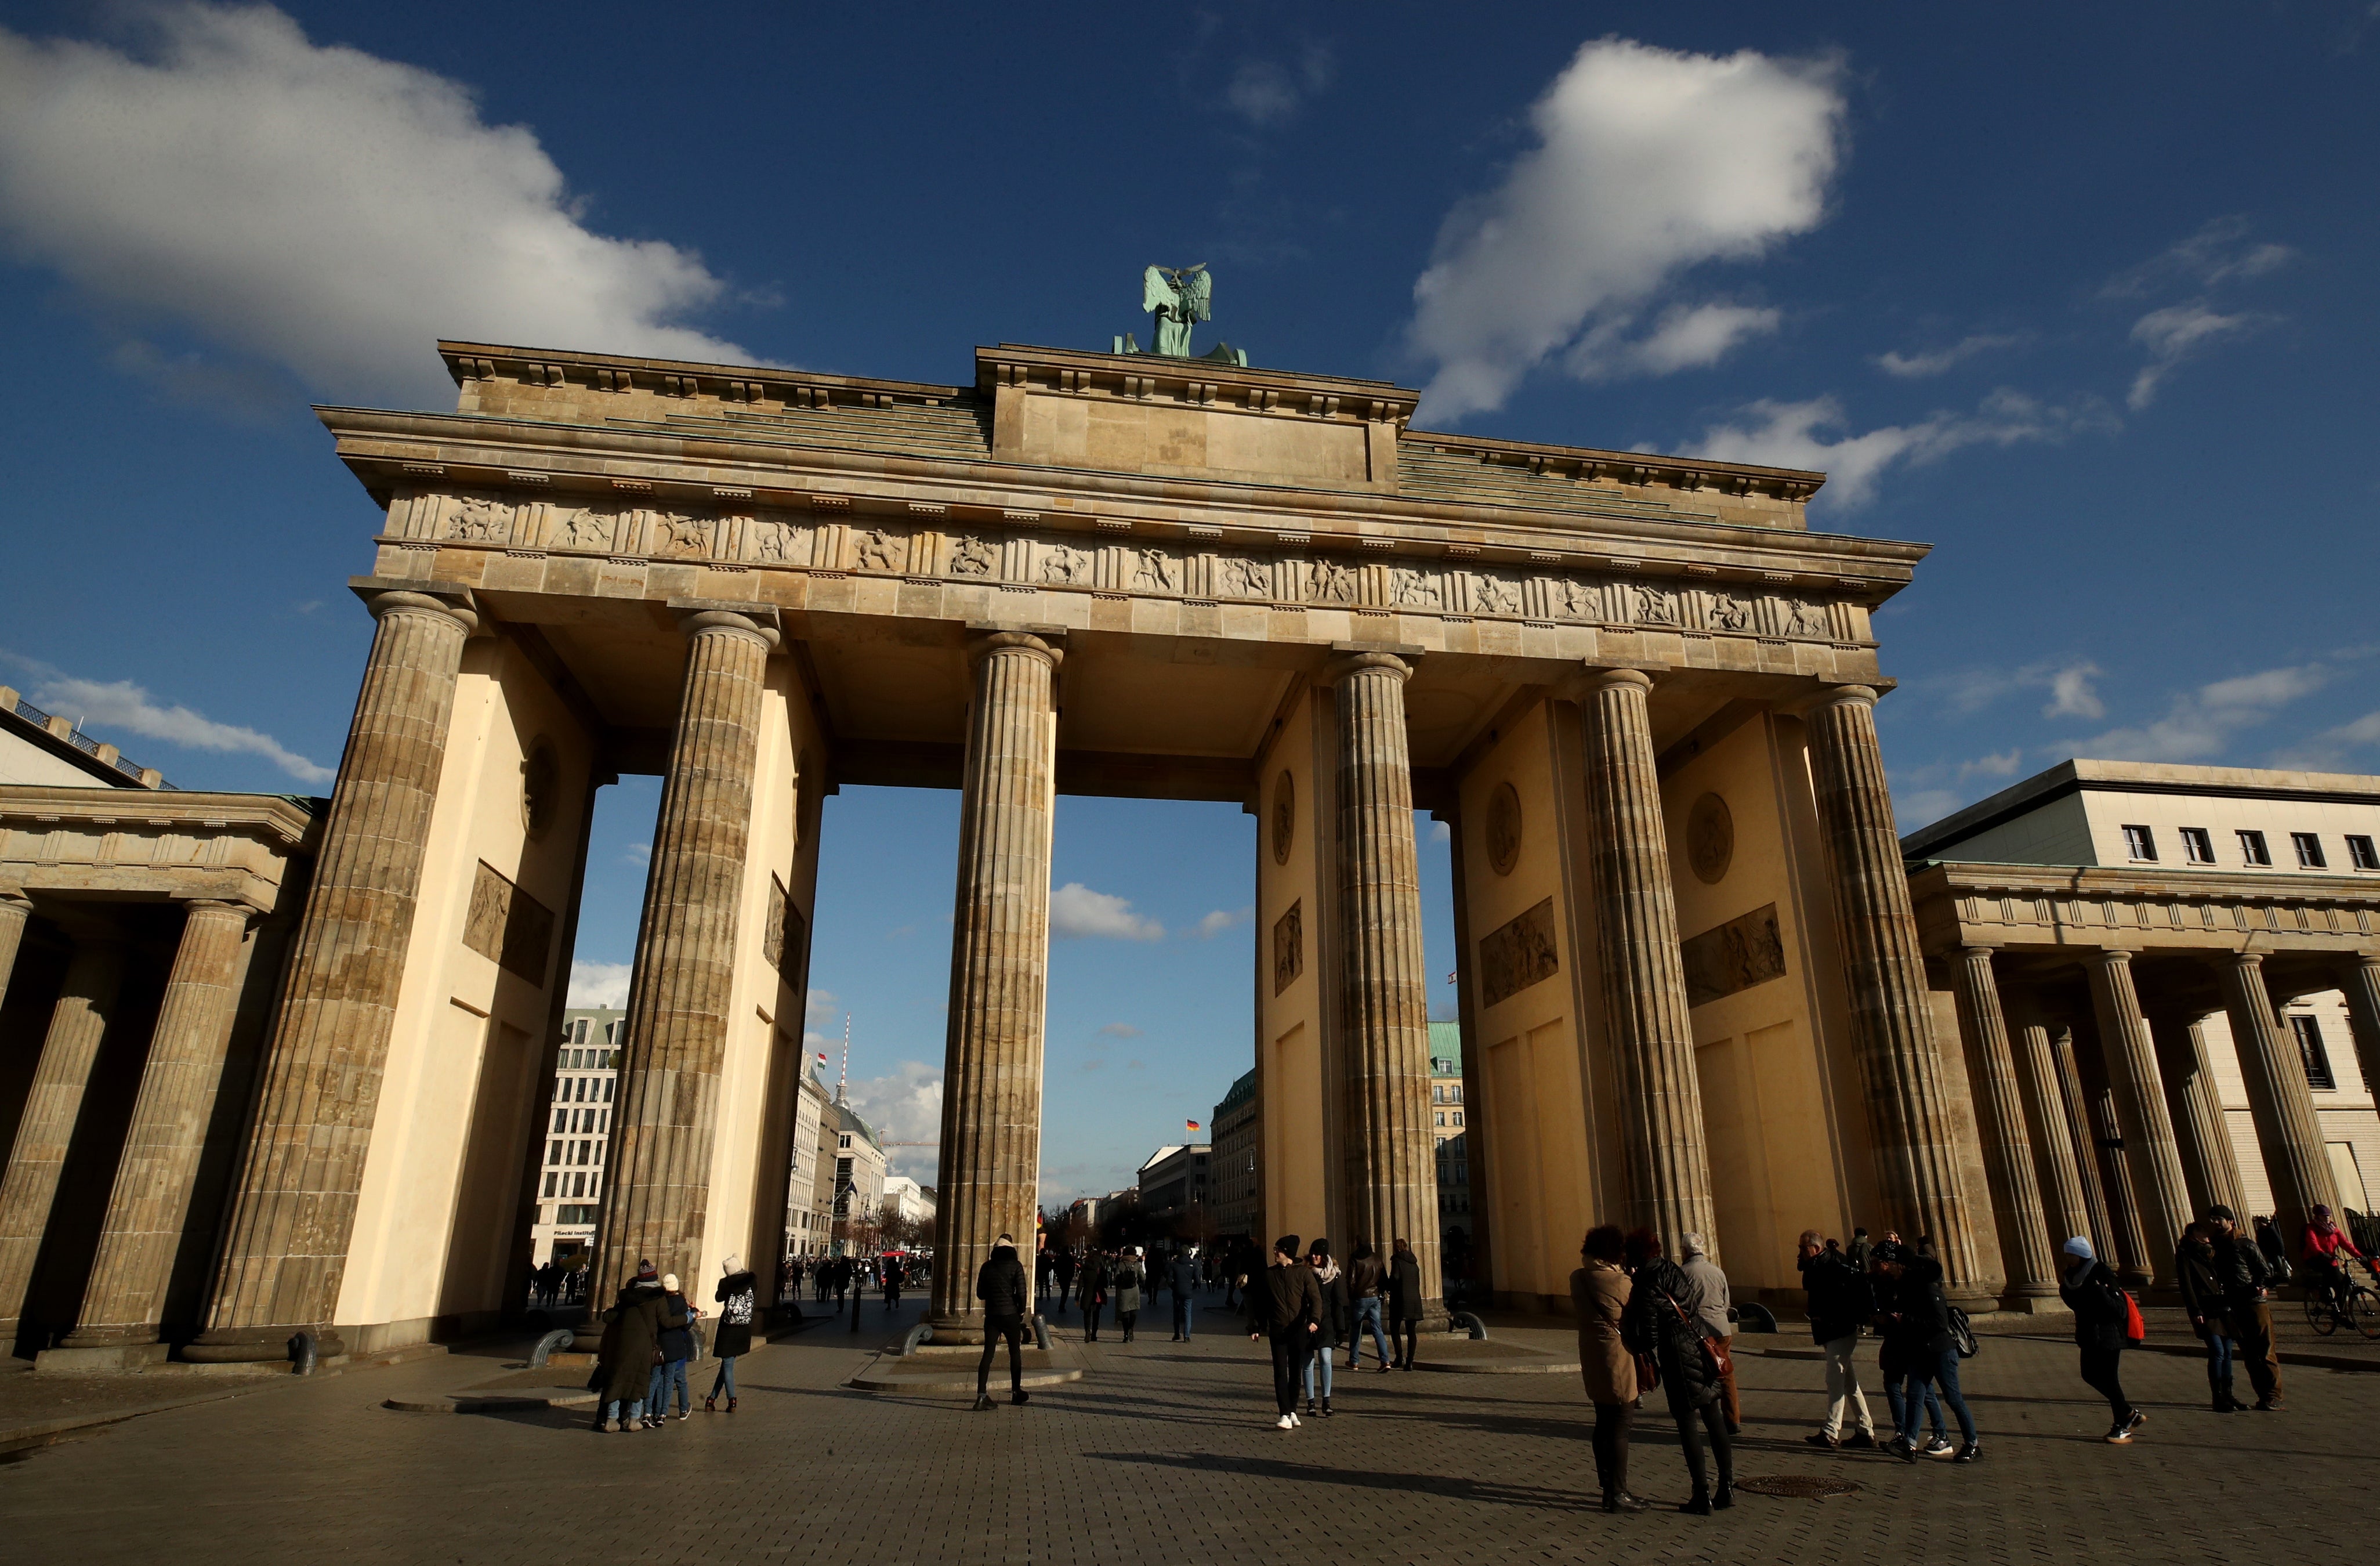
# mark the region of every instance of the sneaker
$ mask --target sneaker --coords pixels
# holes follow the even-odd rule
[[[2128,1434],[2138,1430],[2145,1422],[2146,1415],[2143,1412],[2135,1409],[2129,1419],[2124,1425],[2124,1428]]]
[[[1288,1416],[1293,1428],[1304,1422],[1293,1409]]]
[[[1275,1427],[1281,1430],[1287,1430],[1294,1428],[1292,1416],[1288,1414],[1282,1414],[1277,1419]]]
[[[1805,1443],[1827,1450],[1837,1450],[1846,1444],[1843,1440],[1822,1432],[1815,1432],[1804,1437]]]
[[[690,1409],[681,1409],[674,1416],[680,1422],[686,1420],[690,1415]]]
[[[1907,1440],[1896,1436],[1881,1443],[1877,1450],[1885,1456],[1897,1458],[1906,1463],[1914,1463],[1918,1457],[1918,1450]]]
[[[1321,1413],[1324,1417],[1329,1417],[1332,1416],[1331,1400],[1326,1396],[1321,1402]]]
[[[1936,1436],[1923,1450],[1923,1455],[1930,1458],[1948,1459],[1954,1457],[1956,1450],[1945,1437]]]
[[[2107,1444],[2130,1444],[2133,1439],[2130,1429],[2119,1424],[2104,1439]]]
[[[1953,1458],[1955,1463],[1971,1463],[1980,1459],[1980,1439],[1967,1442],[1961,1446]]]

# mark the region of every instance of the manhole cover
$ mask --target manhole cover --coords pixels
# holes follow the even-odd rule
[[[1737,1480],[1736,1488],[1756,1494],[1794,1499],[1824,1499],[1857,1493],[1861,1487],[1857,1483],[1837,1478],[1805,1475],[1780,1475]]]

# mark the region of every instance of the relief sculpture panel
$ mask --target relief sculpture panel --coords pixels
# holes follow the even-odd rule
[[[1480,968],[1484,1005],[1493,1007],[1560,971],[1552,899],[1548,897],[1480,940]]]
[[[1785,976],[1788,969],[1774,903],[1684,941],[1681,948],[1690,1006],[1699,1006]]]
[[[1273,993],[1278,997],[1303,973],[1302,903],[1301,899],[1289,907],[1276,923],[1273,933],[1273,952],[1275,982]]]
[[[484,862],[478,865],[463,935],[464,945],[527,981],[540,988],[544,983],[555,924],[554,913]]]

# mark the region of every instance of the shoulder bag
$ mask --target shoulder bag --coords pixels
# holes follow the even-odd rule
[[[1703,1367],[1707,1378],[1715,1382],[1732,1374],[1731,1356],[1725,1338],[1702,1332],[1697,1323],[1686,1315],[1674,1298],[1664,1292],[1663,1296],[1683,1327],[1697,1338],[1702,1353]]]

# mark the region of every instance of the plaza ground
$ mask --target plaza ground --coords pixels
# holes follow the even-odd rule
[[[661,1432],[596,1436],[584,1415],[555,1411],[461,1415],[392,1413],[383,1400],[447,1390],[501,1372],[495,1350],[299,1380],[142,1416],[0,1463],[0,1560],[59,1561],[503,1561],[1134,1562],[1232,1560],[1449,1562],[1585,1560],[2000,1561],[2092,1558],[2223,1562],[2326,1559],[2357,1548],[2377,1462],[2367,1436],[2380,1412],[2380,1375],[2291,1368],[2286,1414],[2214,1415],[2196,1361],[2146,1354],[2127,1356],[2127,1383],[2151,1419],[2132,1448],[2105,1446],[2106,1410],[2076,1379],[2071,1348],[2030,1339],[1988,1341],[1965,1375],[1987,1454],[1976,1467],[1823,1453],[1802,1443],[1818,1414],[1816,1363],[1745,1352],[1740,1362],[1748,1426],[1737,1448],[1739,1477],[1823,1474],[1857,1482],[1858,1494],[1822,1501],[1745,1495],[1731,1515],[1607,1517],[1595,1509],[1588,1408],[1575,1375],[1341,1374],[1335,1418],[1274,1430],[1263,1348],[1216,1329],[1175,1345],[1162,1324],[1135,1343],[1086,1344],[1087,1378],[984,1414],[959,1400],[853,1393],[841,1386],[888,1337],[873,1302],[856,1338],[839,1322],[771,1345],[744,1361],[739,1413],[695,1415]],[[1687,1489],[1674,1435],[1650,1410],[1639,1426],[1631,1481],[1648,1500],[1675,1502]],[[1802,1351],[1807,1340],[1791,1333],[1743,1344]],[[1567,1333],[1523,1329],[1525,1341],[1559,1349]]]

